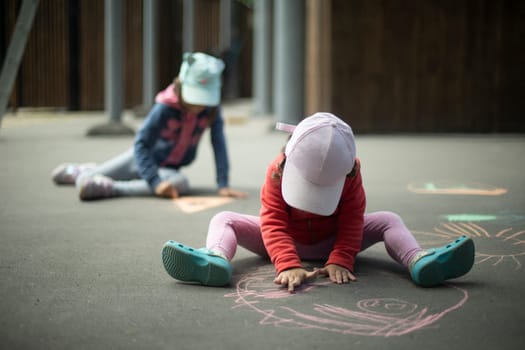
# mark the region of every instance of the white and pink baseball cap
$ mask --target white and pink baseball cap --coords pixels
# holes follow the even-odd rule
[[[330,113],[316,113],[304,119],[296,126],[280,123],[275,128],[293,133],[285,148],[286,161],[284,167],[282,177],[282,195],[287,204],[295,208],[312,213],[325,216],[333,214],[340,200],[346,177],[353,170],[356,154],[356,150],[354,137],[351,127],[341,119]]]

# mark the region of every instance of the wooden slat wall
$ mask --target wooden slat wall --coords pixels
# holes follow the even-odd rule
[[[236,6],[236,15],[238,19],[238,32],[233,32],[233,40],[238,40],[240,53],[238,59],[239,70],[237,78],[239,80],[238,85],[238,92],[239,96],[244,98],[252,96],[253,76],[253,29],[254,24],[253,11],[240,2],[235,2]]]
[[[159,90],[170,84],[178,73],[180,67],[182,56],[182,1],[164,0],[158,1],[158,35],[159,39],[157,56],[158,56],[158,77]]]
[[[100,110],[104,108],[104,0],[41,0],[9,105],[15,107],[50,107],[71,108],[86,110]],[[142,0],[125,0],[124,5],[124,19],[123,90],[124,107],[128,109],[142,104]],[[182,22],[173,18],[180,16],[180,1],[162,0],[159,4],[159,72],[169,71],[159,79],[159,83],[168,84],[173,78],[180,64],[181,53],[176,51],[180,44],[180,26],[172,24]],[[69,25],[69,4],[74,1],[78,3],[77,24],[78,50],[75,54],[79,61],[76,65],[77,85],[76,89],[71,87],[70,66],[71,68],[69,45],[70,35],[76,35]],[[7,50],[16,20],[18,0],[5,0],[2,5],[4,28],[2,28],[4,46],[3,51]],[[70,96],[70,90],[79,96]],[[175,56],[179,59],[174,66]]]
[[[500,86],[496,93],[499,99],[501,108],[498,117],[495,119],[493,129],[500,130],[520,132],[525,132],[525,46],[523,41],[525,37],[525,2],[518,0],[513,1],[507,0],[501,5],[502,17],[500,22],[501,28],[500,38],[502,41],[501,58],[501,67],[503,67],[500,80],[494,82],[494,86]]]
[[[509,0],[491,1],[447,0],[431,1],[409,0],[332,0],[333,57],[332,103],[334,112],[343,115],[359,132],[382,132],[397,131],[420,132],[444,132],[525,131],[525,123],[522,114],[525,109],[523,79],[525,50],[519,38],[523,38],[525,25],[524,20],[525,2]]]
[[[123,70],[123,90],[125,105],[126,109],[142,105],[142,92],[143,76],[142,72],[143,56],[143,7],[142,0],[124,0],[124,12],[123,16],[124,22],[124,48],[125,54]]]
[[[525,2],[516,0],[330,0],[331,40],[331,110],[347,119],[358,132],[440,132],[444,131],[463,132],[525,132],[525,46],[521,43],[525,34]],[[104,0],[41,0],[10,103],[14,107],[53,107],[91,110],[104,108]],[[142,0],[126,0],[124,20],[124,108],[132,108],[142,104]],[[182,0],[159,0],[158,89],[165,87],[178,72],[182,53]],[[202,51],[218,53],[219,0],[196,0],[196,10],[199,21],[195,29],[195,48]],[[239,59],[239,96],[251,96],[251,10],[234,1],[241,30],[242,47]],[[19,0],[2,0],[0,53],[5,54],[14,27]],[[79,21],[69,20],[73,14]]]
[[[219,44],[220,16],[220,2],[212,0],[195,0],[195,24],[194,28],[195,32],[194,41],[194,50],[217,55],[220,53]]]
[[[24,55],[18,73],[18,77],[13,88],[14,92],[10,99],[10,106],[55,107],[63,107],[67,105],[69,98],[69,88],[63,82],[69,80],[69,48],[67,39],[68,31],[68,24],[66,15],[68,8],[68,0],[54,0],[42,2],[34,19],[33,28],[29,36]],[[6,24],[8,28],[4,28],[6,48],[10,41],[17,18],[19,2],[14,1],[8,1],[3,4],[5,12],[2,16],[7,19]]]
[[[13,94],[10,100],[10,107],[54,107],[85,110],[100,110],[104,108],[104,0],[41,0]],[[123,57],[123,99],[125,108],[133,108],[142,105],[142,0],[124,0],[123,29],[124,50]],[[158,89],[164,88],[171,82],[178,72],[182,56],[182,0],[159,0],[158,9]],[[195,49],[214,54],[219,55],[220,0],[197,0],[196,4]],[[2,33],[2,54],[6,52],[16,20],[18,0],[3,0],[1,4]],[[251,31],[242,30],[245,45],[240,57],[243,75],[240,96],[249,96],[251,92]],[[238,7],[242,7],[242,25],[251,25],[246,19],[251,10],[238,3],[233,3]]]
[[[80,51],[79,55],[80,65],[79,71],[80,79],[80,110],[99,110],[104,108],[104,6],[104,0],[80,0]]]

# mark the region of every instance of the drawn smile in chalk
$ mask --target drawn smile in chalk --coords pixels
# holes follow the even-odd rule
[[[336,333],[379,337],[399,336],[431,326],[447,314],[460,308],[468,299],[467,291],[451,285],[444,286],[438,295],[434,294],[430,297],[429,293],[417,294],[418,303],[396,298],[382,297],[386,295],[399,295],[399,283],[385,283],[384,278],[374,279],[377,286],[368,286],[363,289],[354,289],[352,293],[347,289],[356,288],[351,284],[339,286],[320,278],[314,283],[306,284],[293,294],[279,288],[272,282],[275,274],[271,264],[259,268],[254,272],[243,275],[236,285],[236,292],[225,295],[236,300],[233,309],[256,312],[261,318],[258,324],[295,329],[312,329]],[[336,294],[342,297],[334,301],[334,291],[337,287],[342,292]],[[311,302],[313,298],[329,302],[323,303]],[[397,280],[400,276],[394,276]]]
[[[473,223],[443,223],[438,227],[434,228],[434,232],[413,231],[423,246],[435,246],[461,235],[467,235],[474,239],[476,246],[476,264],[490,263],[492,266],[509,264],[513,266],[515,270],[521,269],[522,265],[521,261],[525,256],[525,230],[515,230],[512,228],[507,228],[494,233],[490,232],[481,226]]]

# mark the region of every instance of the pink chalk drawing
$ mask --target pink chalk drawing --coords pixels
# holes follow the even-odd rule
[[[517,231],[512,228],[506,228],[493,233],[478,224],[464,222],[460,223],[441,223],[439,227],[434,228],[434,232],[415,231],[413,232],[421,242],[422,245],[437,246],[460,235],[466,235],[473,238],[476,245],[476,249],[475,264],[491,263],[494,266],[507,264],[509,263],[514,265],[514,269],[518,270],[522,268],[522,264],[520,260],[525,256],[525,242],[524,238],[525,230],[521,230]]]
[[[344,288],[344,286],[337,286],[325,279],[319,279],[315,282],[301,286],[296,293],[290,293],[286,290],[278,287],[273,283],[274,271],[270,264],[259,268],[254,272],[243,275],[236,285],[236,291],[225,295],[235,300],[235,304],[231,309],[247,309],[257,313],[261,316],[260,325],[268,325],[279,327],[297,329],[313,329],[344,334],[381,337],[401,336],[433,325],[446,315],[462,307],[468,299],[468,294],[466,290],[452,285],[446,285],[448,292],[446,296],[448,306],[434,310],[436,301],[428,300],[429,306],[419,305],[412,302],[397,298],[391,298],[371,297],[357,300],[352,293],[348,293],[348,297],[344,302],[355,303],[351,308],[329,304],[310,303],[311,299],[307,296],[312,294],[314,289],[318,290],[317,297],[322,297],[330,288]],[[377,292],[384,293],[385,289],[377,288]],[[430,296],[426,293],[422,299]]]
[[[371,280],[368,284],[378,283],[377,286],[366,285],[362,288],[349,292],[347,296],[334,302],[333,288],[345,288],[345,286],[337,286],[326,279],[320,278],[299,288],[296,293],[289,293],[286,289],[280,288],[273,283],[275,272],[272,265],[265,265],[250,273],[242,275],[236,285],[235,291],[224,296],[235,300],[232,309],[249,310],[260,315],[259,325],[298,329],[312,329],[342,334],[381,337],[401,336],[413,332],[439,326],[438,321],[447,315],[460,309],[467,301],[469,296],[466,290],[456,285],[446,284],[436,292],[426,290],[409,293],[417,302],[399,298],[399,284],[384,283],[384,278]],[[509,264],[513,265],[516,271],[522,268],[521,258],[525,256],[525,230],[516,230],[509,228],[493,231],[471,222],[449,222],[440,224],[431,231],[413,231],[423,248],[440,246],[462,235],[466,235],[474,239],[476,246],[476,264],[487,264],[505,266]],[[316,299],[329,301],[326,303],[316,303]],[[366,292],[365,299],[358,296]],[[393,294],[397,297],[387,297]],[[389,291],[391,284],[393,289]]]

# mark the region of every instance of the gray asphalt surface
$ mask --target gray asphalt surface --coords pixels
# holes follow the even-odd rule
[[[389,210],[399,213],[424,247],[440,245],[460,234],[472,235],[477,248],[476,264],[468,275],[436,289],[417,288],[409,279],[407,273],[389,258],[382,245],[377,245],[359,255],[356,270],[358,282],[338,287],[320,278],[291,295],[272,284],[273,268],[269,263],[240,248],[233,262],[234,276],[230,287],[211,288],[176,282],[165,273],[159,256],[164,242],[172,238],[196,247],[203,246],[209,219],[218,211],[229,210],[258,215],[259,191],[267,165],[282,147],[287,135],[270,131],[272,119],[251,117],[249,111],[233,104],[225,106],[229,151],[232,163],[231,186],[249,192],[250,198],[188,213],[172,201],[153,198],[123,198],[81,203],[74,188],[53,185],[49,174],[56,165],[68,161],[102,161],[132,145],[132,137],[85,137],[87,129],[106,120],[102,113],[20,112],[18,116],[6,116],[0,133],[0,344],[1,349],[296,349],[522,349],[525,344],[525,230],[524,160],[525,139],[524,135],[361,135],[355,129],[368,201],[368,211]],[[183,171],[191,178],[195,196],[214,196],[214,172],[209,135],[205,135],[197,161]],[[126,116],[124,122],[136,128],[141,120]]]

